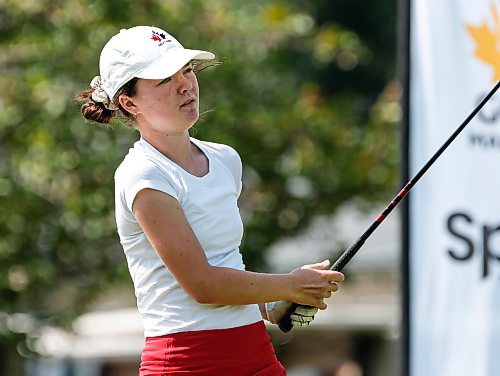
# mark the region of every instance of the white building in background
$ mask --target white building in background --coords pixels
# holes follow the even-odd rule
[[[341,288],[328,302],[329,309],[319,312],[313,324],[308,328],[294,329],[285,335],[274,324],[268,327],[277,355],[287,369],[289,376],[399,376],[400,288],[399,284],[400,224],[398,212],[393,212],[377,229],[345,269],[346,279]],[[43,359],[29,364],[28,376],[136,376],[144,339],[141,319],[135,307],[131,303],[129,308],[105,309],[87,313],[75,321],[73,333],[51,328],[45,329],[37,346]],[[283,240],[272,246],[267,254],[267,260],[272,269],[277,272],[288,271],[304,264],[330,259],[353,243],[378,215],[381,209],[364,212],[350,204],[339,210],[334,218],[317,218],[308,230],[293,238]],[[134,292],[130,290],[129,302],[133,297]]]

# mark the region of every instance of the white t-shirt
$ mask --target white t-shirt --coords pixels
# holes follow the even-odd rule
[[[132,212],[132,204],[136,195],[141,189],[150,188],[166,193],[179,201],[190,224],[205,252],[209,263],[214,266],[220,266],[243,270],[245,268],[239,248],[243,234],[243,227],[237,204],[237,200],[241,191],[241,161],[236,151],[229,146],[201,141],[191,138],[192,142],[202,150],[209,160],[209,171],[204,177],[197,177],[189,173],[166,157],[143,139],[136,142],[117,169],[115,175],[115,199],[117,228],[134,285],[138,308],[142,316],[146,337],[158,336],[178,332],[229,328],[252,324],[262,319],[257,304],[233,306],[201,304],[192,299],[177,282],[154,249],[138,224]]]

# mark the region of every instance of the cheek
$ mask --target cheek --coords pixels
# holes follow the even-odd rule
[[[158,95],[152,96],[148,98],[147,105],[146,107],[148,111],[155,112],[164,112],[166,108],[167,108],[171,107],[169,106],[174,103],[171,96],[167,93],[158,93]]]
[[[193,74],[191,79],[190,79],[192,87],[192,91],[198,92],[199,91],[199,87],[196,75],[194,74]]]

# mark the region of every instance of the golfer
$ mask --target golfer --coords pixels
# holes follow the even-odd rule
[[[293,302],[314,307],[310,309],[300,308],[291,316],[294,326],[306,326],[312,321],[317,309],[326,309],[325,299],[338,289],[337,283],[344,279],[341,273],[328,270],[328,261],[299,268],[287,274],[268,274],[246,271],[239,248],[244,233],[237,203],[242,187],[242,165],[238,153],[230,146],[194,139],[188,132],[199,118],[199,90],[196,73],[202,67],[216,62],[214,54],[206,51],[186,49],[172,36],[157,27],[139,26],[122,30],[108,41],[100,55],[100,75],[91,80],[90,89],[78,95],[83,116],[90,121],[107,124],[116,116],[139,131],[140,136],[115,172],[115,196],[117,229],[134,285],[138,308],[142,316],[146,338],[138,375],[257,375],[262,376],[287,375],[275,355],[263,319],[277,323]]]

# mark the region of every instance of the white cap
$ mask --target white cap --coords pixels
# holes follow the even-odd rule
[[[102,83],[102,87],[111,100],[120,88],[134,77],[148,79],[162,79],[172,76],[192,59],[210,60],[215,58],[214,54],[206,51],[186,49],[173,37],[163,30],[152,26],[137,26],[127,29],[123,29],[109,40],[102,50],[100,57],[100,72]]]

